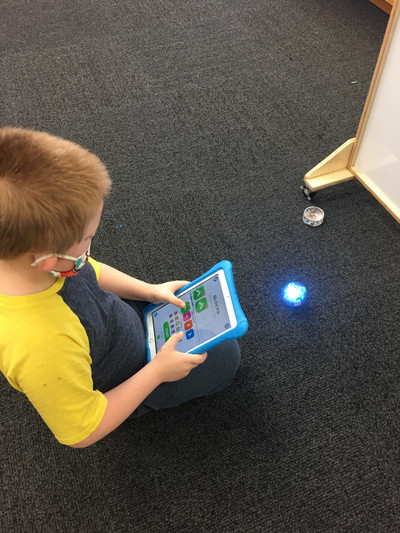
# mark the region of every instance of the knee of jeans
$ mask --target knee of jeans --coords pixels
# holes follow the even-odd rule
[[[231,351],[232,365],[235,370],[235,375],[237,371],[241,361],[241,353],[239,345],[236,339],[232,342],[232,353]]]
[[[241,357],[239,344],[236,339],[226,341],[220,345],[211,350],[210,349],[209,357],[213,357],[218,366],[222,367],[222,373],[225,375],[228,382],[231,382],[235,376],[237,371],[240,364]]]

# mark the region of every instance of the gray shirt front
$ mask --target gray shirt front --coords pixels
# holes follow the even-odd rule
[[[145,332],[143,322],[143,316],[140,302],[126,301],[112,293],[104,290],[99,286],[93,266],[88,262],[77,275],[66,279],[63,287],[58,294],[79,319],[87,334],[90,346],[90,355],[92,359],[92,375],[94,388],[104,393],[121,383],[140,370],[146,364]]]

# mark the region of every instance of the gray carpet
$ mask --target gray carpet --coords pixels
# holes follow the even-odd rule
[[[356,180],[318,192],[313,202],[325,210],[326,220],[320,228],[305,227],[300,217],[308,202],[299,190],[304,174],[356,132],[388,18],[367,0],[238,0],[38,1],[4,0],[0,3],[1,123],[45,130],[80,143],[103,158],[115,182],[93,249],[93,256],[146,281],[159,282],[174,278],[193,279],[223,258],[233,262],[238,293],[251,327],[241,342],[242,363],[235,382],[223,393],[126,423],[88,450],[74,450],[58,445],[25,398],[0,380],[0,430],[1,476],[0,529],[3,533],[250,532],[398,532],[400,528],[400,377],[398,312],[400,300],[398,224]],[[310,297],[302,309],[285,308],[279,297],[283,284],[293,278],[306,284]]]

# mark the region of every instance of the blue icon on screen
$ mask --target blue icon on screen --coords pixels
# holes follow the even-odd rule
[[[225,327],[226,330],[230,329],[230,323],[226,323],[224,327]]]
[[[158,315],[158,312],[155,312],[153,316],[154,316],[155,319]]]
[[[191,329],[186,332],[186,339],[189,340],[194,337],[194,331],[195,330]]]

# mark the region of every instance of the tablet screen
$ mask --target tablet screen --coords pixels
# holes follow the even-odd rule
[[[218,272],[178,297],[186,303],[185,308],[180,308],[171,304],[167,304],[153,312],[153,320],[157,353],[173,333],[184,331],[183,339],[177,344],[177,351],[186,352],[227,331],[232,327],[229,318],[219,274]]]

